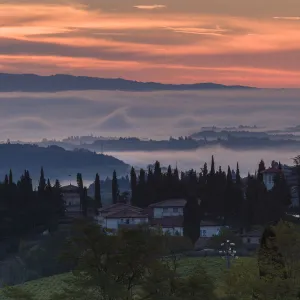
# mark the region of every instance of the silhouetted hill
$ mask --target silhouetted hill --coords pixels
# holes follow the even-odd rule
[[[19,175],[27,168],[35,181],[39,176],[41,166],[43,166],[46,177],[48,177],[52,180],[56,178],[62,179],[67,179],[70,174],[73,180],[78,172],[82,173],[84,179],[90,180],[94,178],[97,172],[101,174],[101,176],[112,176],[113,169],[116,169],[117,174],[121,175],[127,172],[130,167],[122,161],[114,157],[101,154],[97,154],[88,150],[80,150],[68,151],[58,146],[40,147],[36,145],[10,144],[0,144],[0,178],[4,178],[4,174],[8,173],[11,168],[14,174],[15,180],[18,180]]]
[[[219,84],[211,83],[183,84],[176,85],[172,84],[164,84],[152,82],[140,82],[122,79],[120,78],[113,79],[66,75],[60,75],[60,74],[48,76],[42,76],[31,74],[12,74],[0,73],[0,92],[14,92],[18,91],[29,92],[54,92],[72,90],[110,90],[133,91],[155,91],[172,90],[176,91],[191,90],[232,89],[253,89],[252,87],[242,86],[228,86]]]

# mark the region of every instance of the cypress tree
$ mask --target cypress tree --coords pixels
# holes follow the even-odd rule
[[[13,178],[12,171],[10,168],[9,177],[9,185],[12,185],[13,183]]]
[[[139,206],[138,201],[139,201],[137,197],[137,178],[136,173],[134,168],[133,167],[131,168],[130,177],[131,195],[131,204],[134,206]]]
[[[113,204],[116,204],[118,201],[119,190],[117,176],[115,169],[113,172],[112,185],[112,198]]]
[[[269,201],[268,210],[267,210],[269,214],[269,221],[276,221],[278,222],[284,215],[288,207],[291,203],[291,194],[290,189],[287,183],[284,175],[282,171],[281,170],[274,178],[274,185],[272,189],[269,194]]]
[[[7,186],[9,185],[9,180],[7,175],[6,173],[4,181],[4,185]]]
[[[211,176],[215,175],[215,167],[214,156],[212,155],[211,163],[211,167],[210,174]]]
[[[241,179],[239,167],[239,163],[237,161],[236,174],[236,183],[239,187],[241,184]]]
[[[184,209],[183,232],[184,236],[188,237],[193,243],[194,244],[196,243],[200,236],[200,231],[201,213],[200,206],[198,202],[198,200],[196,196],[191,194],[187,197],[187,201],[185,206]]]
[[[137,188],[137,189],[138,207],[144,208],[148,206],[147,189],[146,176],[146,172],[143,170],[145,169],[140,169],[138,181]]]
[[[95,211],[96,209],[96,213],[98,213],[98,208],[99,210],[102,206],[101,195],[100,178],[98,173],[97,172],[95,179],[94,185],[95,189],[95,193],[94,198],[96,206]]]
[[[259,164],[258,170],[258,174],[257,176],[259,181],[262,182],[263,182],[263,176],[262,172],[266,169],[265,166],[265,164],[263,160],[261,160]]]
[[[39,194],[41,194],[45,191],[46,185],[46,180],[45,180],[43,167],[41,167],[40,176],[38,190]]]
[[[82,175],[81,173],[77,173],[77,185],[79,190],[80,198],[80,209],[83,214],[83,200],[84,202],[83,195],[83,188],[84,190]]]

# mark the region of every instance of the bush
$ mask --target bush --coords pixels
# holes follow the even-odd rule
[[[182,236],[167,236],[167,244],[168,250],[169,250],[174,253],[179,253],[193,250],[194,248],[192,243],[190,239]]]

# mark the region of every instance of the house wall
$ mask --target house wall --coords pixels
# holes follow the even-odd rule
[[[272,189],[274,185],[274,180],[273,182],[274,176],[276,174],[268,173],[264,173],[263,176],[263,181],[267,189],[267,190],[271,190]]]
[[[164,208],[154,208],[153,213],[154,218],[161,218],[169,216],[182,216],[183,214],[183,207],[166,207]]]
[[[123,224],[136,225],[148,223],[148,218],[121,218],[117,219],[109,218],[104,219],[102,218],[97,218],[97,222],[101,225],[108,229],[117,230],[118,230],[119,226],[119,225]]]
[[[211,237],[215,235],[218,235],[221,229],[221,226],[200,226],[200,237]]]
[[[63,193],[63,198],[66,203],[66,206],[71,206],[78,205],[79,207],[80,203],[80,197],[78,193]]]

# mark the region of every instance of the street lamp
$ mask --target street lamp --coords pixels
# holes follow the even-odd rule
[[[231,261],[231,259],[238,258],[236,255],[236,250],[234,249],[235,245],[236,244],[229,241],[231,240],[226,240],[225,242],[221,243],[222,250],[219,251],[219,253],[222,257],[222,258],[226,259],[227,263],[227,268],[230,269]]]

